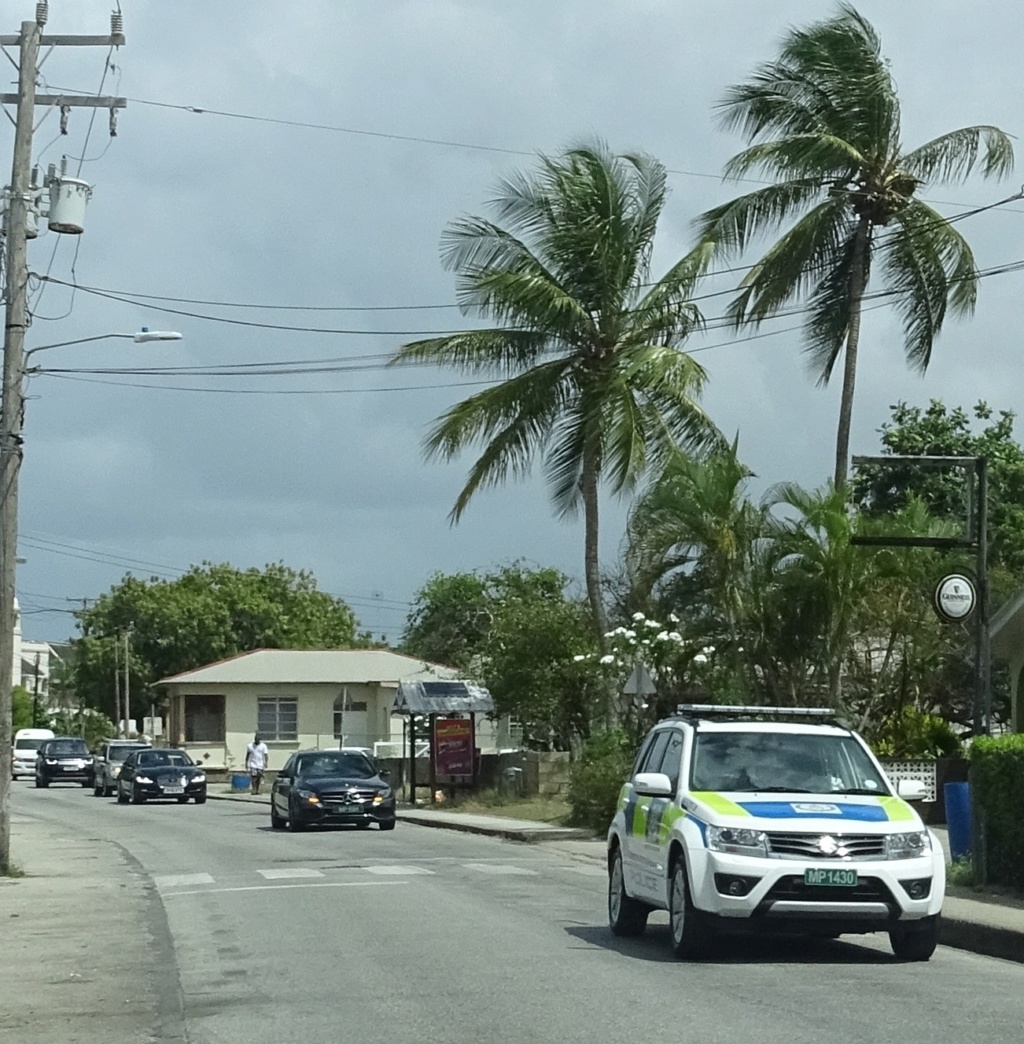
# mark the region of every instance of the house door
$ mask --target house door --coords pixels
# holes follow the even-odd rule
[[[334,700],[334,734],[339,746],[350,747],[365,747],[373,750],[373,739],[370,733],[368,717],[368,702],[363,699],[353,699],[346,693]]]

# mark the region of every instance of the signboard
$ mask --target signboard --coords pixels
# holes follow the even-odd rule
[[[474,774],[475,741],[473,723],[470,718],[447,718],[437,717],[434,722],[433,748],[435,774],[438,782],[452,784],[473,782]]]
[[[968,618],[975,608],[977,597],[975,585],[971,579],[961,574],[951,574],[942,578],[936,586],[934,597],[935,608],[941,618],[949,622],[959,622]]]

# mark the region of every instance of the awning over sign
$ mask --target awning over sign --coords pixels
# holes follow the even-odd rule
[[[436,681],[400,681],[393,706],[393,711],[402,714],[470,713],[494,713],[493,698],[485,687],[472,682],[460,680]]]

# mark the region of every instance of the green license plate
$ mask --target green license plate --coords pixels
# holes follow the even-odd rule
[[[857,885],[858,881],[857,871],[849,869],[840,869],[806,869],[804,875],[804,883],[810,886],[853,887]]]

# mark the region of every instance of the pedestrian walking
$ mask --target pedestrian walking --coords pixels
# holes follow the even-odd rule
[[[245,764],[250,777],[251,790],[254,795],[259,794],[261,782],[269,761],[269,750],[266,744],[262,742],[260,735],[256,734],[253,742],[247,745],[246,751]]]

